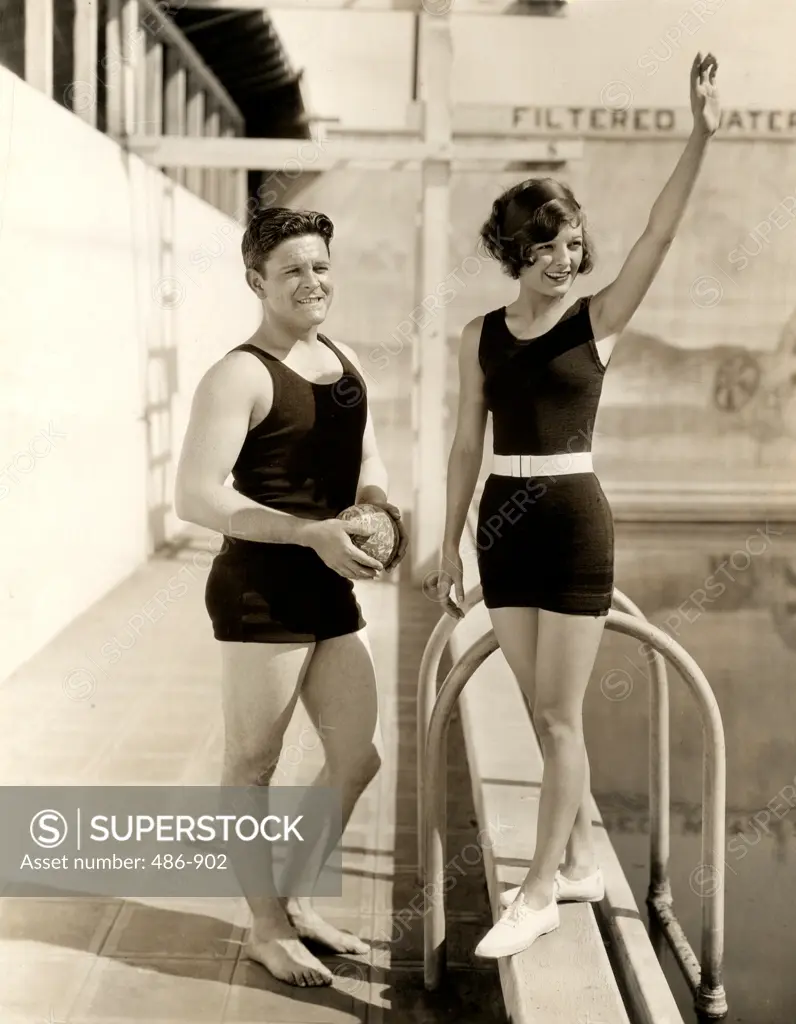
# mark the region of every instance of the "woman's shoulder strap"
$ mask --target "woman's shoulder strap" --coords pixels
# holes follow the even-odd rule
[[[495,356],[498,350],[502,348],[501,342],[505,340],[505,307],[501,307],[483,314],[479,343],[479,362],[485,371],[488,361]]]

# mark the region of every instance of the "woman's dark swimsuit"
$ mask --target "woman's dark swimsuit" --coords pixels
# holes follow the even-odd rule
[[[565,614],[604,615],[610,610],[614,576],[614,520],[603,489],[593,472],[527,478],[491,474],[486,481],[478,515],[477,556],[486,607],[535,607]],[[605,371],[596,348],[586,297],[578,300],[548,332],[527,342],[516,339],[507,328],[505,307],[485,315],[479,346],[479,360],[485,376],[484,394],[493,418],[494,452],[499,455],[548,455],[591,451],[591,442]]]

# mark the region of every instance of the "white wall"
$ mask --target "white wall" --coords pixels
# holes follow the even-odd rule
[[[722,94],[726,106],[773,109],[792,108],[792,40],[796,34],[796,8],[785,0],[755,4],[736,0],[571,0],[565,16],[555,18],[460,16],[451,18],[454,47],[453,96],[455,102],[546,105],[567,104],[600,105],[603,88],[617,81],[630,85],[635,106],[688,106],[687,72],[696,50],[713,51],[721,60]],[[276,11],[269,12],[294,65],[305,69],[315,114],[338,117],[351,126],[401,125],[407,101],[411,100],[413,17],[405,13],[368,13],[352,11]]]
[[[307,12],[275,8],[268,11],[269,15],[294,67],[304,70],[312,114],[340,119],[343,124],[366,125],[402,125],[405,116],[406,104],[411,98],[413,71],[413,14],[403,12],[395,13],[314,10]]]
[[[796,10],[781,0],[752,4],[745,0],[571,0],[564,18],[490,18],[486,32],[473,17],[454,20],[454,94],[456,101],[520,104],[599,104],[603,87],[613,81],[626,81],[633,89],[634,105],[688,106],[688,70],[696,51],[712,52],[721,60],[721,92],[726,105],[783,107],[791,106],[792,74],[788,66],[789,40],[796,30]],[[499,73],[489,55],[499,55]]]
[[[0,67],[0,111],[9,131],[0,141],[0,338],[2,361],[0,380],[0,681],[142,563],[156,540],[173,534],[176,523],[169,511],[172,483],[193,387],[212,361],[245,338],[256,323],[256,305],[245,287],[238,248],[241,228],[137,159],[124,156],[116,144]],[[151,434],[143,416],[148,405],[159,398],[166,404],[150,416]],[[161,223],[173,241],[173,253],[161,240]],[[177,285],[158,284],[168,274]]]

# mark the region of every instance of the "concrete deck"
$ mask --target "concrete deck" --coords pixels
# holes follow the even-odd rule
[[[415,694],[420,655],[439,610],[405,582],[370,583],[359,591],[378,670],[386,757],[382,771],[363,797],[343,839],[344,896],[323,901],[327,915],[371,941],[370,955],[328,958],[336,979],[332,989],[298,990],[276,983],[262,968],[240,957],[249,914],[244,901],[69,898],[68,893],[46,888],[37,899],[15,897],[6,889],[0,905],[0,1019],[3,1023],[200,1024],[354,1024],[434,1024],[438,1021],[505,1022],[497,969],[472,958],[472,949],[491,921],[482,863],[461,866],[449,898],[451,933],[448,981],[438,993],[426,994],[422,979],[423,909],[415,898]],[[213,785],[218,782],[222,740],[217,651],[202,602],[210,558],[201,540],[151,561],[67,629],[0,688],[0,781],[5,785]],[[451,851],[474,842],[477,830],[461,729],[453,723],[449,778]],[[276,782],[307,783],[323,760],[311,726],[300,708],[290,728]],[[185,584],[157,622],[150,621],[142,610],[171,579]]]

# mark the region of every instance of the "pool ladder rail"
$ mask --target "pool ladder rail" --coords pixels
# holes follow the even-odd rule
[[[650,881],[646,900],[652,922],[669,946],[693,996],[696,1011],[709,1019],[720,1019],[729,1013],[722,978],[724,936],[726,757],[724,731],[718,704],[705,676],[693,658],[664,631],[650,623],[636,605],[616,588],[605,628],[639,640],[651,669],[649,735]],[[432,879],[442,877],[447,823],[445,783],[447,763],[447,734],[450,717],[465,686],[479,667],[499,647],[491,629],[462,653],[437,691],[437,680],[441,658],[460,620],[444,613],[425,646],[420,667],[417,698],[418,864],[430,905],[425,918],[424,955],[426,989],[437,988],[444,970],[446,923],[444,886],[433,886]],[[702,901],[701,955],[698,959],[675,914],[668,870],[670,854],[670,741],[667,660],[675,666],[696,701],[703,725],[702,834],[702,863],[697,870]],[[462,607],[465,616],[483,600],[479,585],[467,593]],[[660,960],[662,949],[660,942],[656,951]]]

